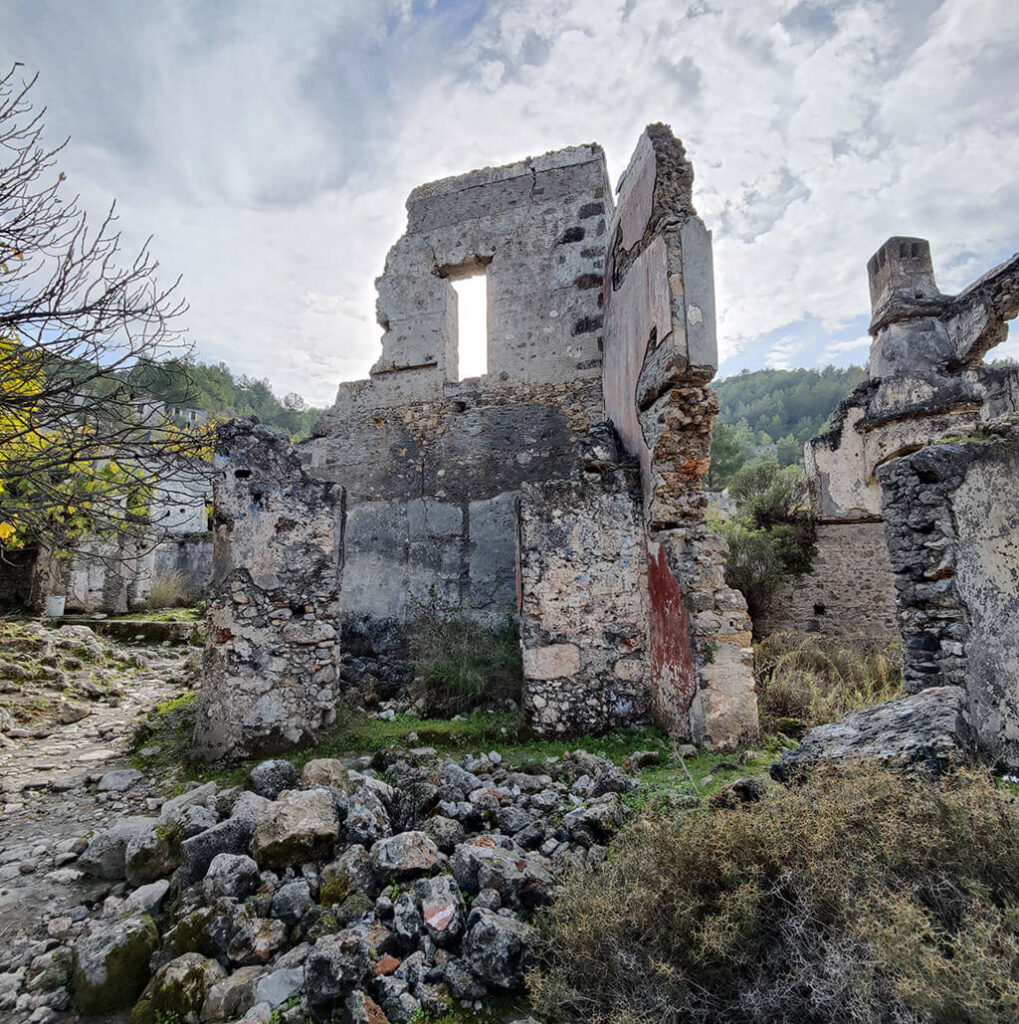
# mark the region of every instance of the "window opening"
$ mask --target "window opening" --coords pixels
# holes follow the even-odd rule
[[[449,281],[457,295],[457,344],[458,380],[482,376],[488,373],[487,281],[485,272],[471,276]]]

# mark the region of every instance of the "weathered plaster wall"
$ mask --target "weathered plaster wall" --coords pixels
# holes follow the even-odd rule
[[[1019,630],[1019,531],[1014,511],[1019,500],[1019,435],[1013,427],[997,438],[934,445],[881,466],[878,472],[883,492],[892,565],[895,569],[905,647],[904,668],[906,687],[911,693],[935,685],[958,685],[967,691],[973,725],[985,749],[1014,766],[1019,764],[1019,652],[1014,641]]]
[[[599,377],[601,361],[600,338],[602,318],[598,303],[607,217],[611,215],[611,196],[601,147],[587,144],[501,167],[486,169],[420,186],[407,198],[408,230],[387,255],[385,272],[378,280],[377,317],[384,330],[382,354],[370,373],[380,405],[442,398],[446,382],[458,380],[456,295],[449,281],[482,271],[487,279],[488,325],[488,377],[491,383],[549,383]]]
[[[900,639],[893,574],[886,543],[884,521],[876,520],[856,522],[848,520],[818,523],[816,549],[811,572],[794,577],[776,593],[771,608],[754,623],[758,633],[763,636],[782,631],[814,633],[851,640],[890,643]]]
[[[195,749],[202,758],[263,756],[309,741],[334,719],[339,660],[339,564],[342,553],[343,486],[311,480],[302,472],[298,455],[285,439],[245,422],[233,422],[218,429],[216,455],[214,561],[201,697],[196,717]]]
[[[636,473],[607,466],[600,471],[584,471],[571,480],[523,485],[520,498],[521,637],[525,678],[524,707],[537,730],[547,733],[585,732],[648,721],[651,710],[651,684],[646,661],[647,633],[647,557]]]
[[[611,225],[603,291],[605,310],[605,366],[603,380],[606,409],[628,452],[640,461],[649,562],[649,656],[655,718],[673,732],[722,745],[756,733],[757,721],[749,622],[743,597],[724,585],[725,542],[705,529],[703,478],[708,470],[712,424],[717,413],[717,399],[707,386],[717,366],[710,236],[694,211],[691,196],[693,172],[681,144],[663,124],[647,128],[620,183],[618,205]]]
[[[340,385],[335,406],[324,418],[304,453],[308,473],[320,480],[343,480],[347,497],[346,556],[341,597],[343,617],[363,634],[384,637],[391,625],[409,622],[433,588],[442,601],[493,622],[516,612],[516,495],[522,483],[567,477],[576,469],[580,439],[604,417],[600,383],[602,328],[600,289],[611,196],[600,146],[582,146],[421,186],[408,199],[408,229],[391,251],[377,286],[383,351],[368,380]],[[488,374],[466,381],[456,380],[456,296],[448,280],[481,270],[486,274],[488,295]]]

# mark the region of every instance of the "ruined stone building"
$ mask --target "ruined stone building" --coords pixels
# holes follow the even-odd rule
[[[903,639],[905,686],[910,693],[935,685],[959,685],[967,690],[971,719],[985,749],[1013,764],[1019,763],[1019,470],[1019,366],[986,366],[982,357],[1007,336],[1007,321],[1019,314],[1019,255],[997,267],[954,297],[941,294],[936,285],[928,243],[920,238],[890,238],[868,262],[872,310],[869,379],[834,411],[831,430],[807,443],[805,455],[820,524],[814,570],[780,595],[767,625],[872,639]]]
[[[524,710],[543,733],[580,732],[654,719],[679,736],[725,745],[757,731],[749,624],[743,598],[723,584],[724,542],[704,529],[703,480],[717,402],[708,384],[717,368],[711,241],[691,202],[692,167],[666,125],[646,129],[614,196],[600,146],[581,146],[420,186],[407,199],[408,229],[390,251],[377,286],[383,349],[367,380],[344,384],[312,439],[292,448],[261,429],[235,425],[222,432],[216,463],[215,558],[205,682],[195,744],[206,757],[270,752],[305,740],[330,723],[349,654],[371,655],[384,665],[426,603],[439,602],[495,626],[512,617],[519,623],[524,669]],[[456,281],[483,274],[487,291],[487,371],[466,380],[459,373]]]

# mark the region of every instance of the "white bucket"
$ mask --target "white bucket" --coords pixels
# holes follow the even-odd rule
[[[45,598],[45,611],[46,617],[54,618],[63,616],[65,611],[66,596],[58,596],[52,595]]]

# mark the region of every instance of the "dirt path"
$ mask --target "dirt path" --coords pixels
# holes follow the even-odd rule
[[[88,880],[73,867],[81,840],[115,816],[151,813],[160,804],[150,780],[133,772],[105,780],[124,787],[99,791],[96,784],[109,771],[132,768],[127,757],[136,725],[158,702],[181,692],[181,677],[188,649],[181,647],[135,647],[148,663],[142,668],[126,673],[117,681],[123,695],[90,701],[90,714],[73,724],[54,724],[48,736],[8,738],[0,753],[0,971],[27,943],[68,938],[82,906],[104,896],[111,884]]]

